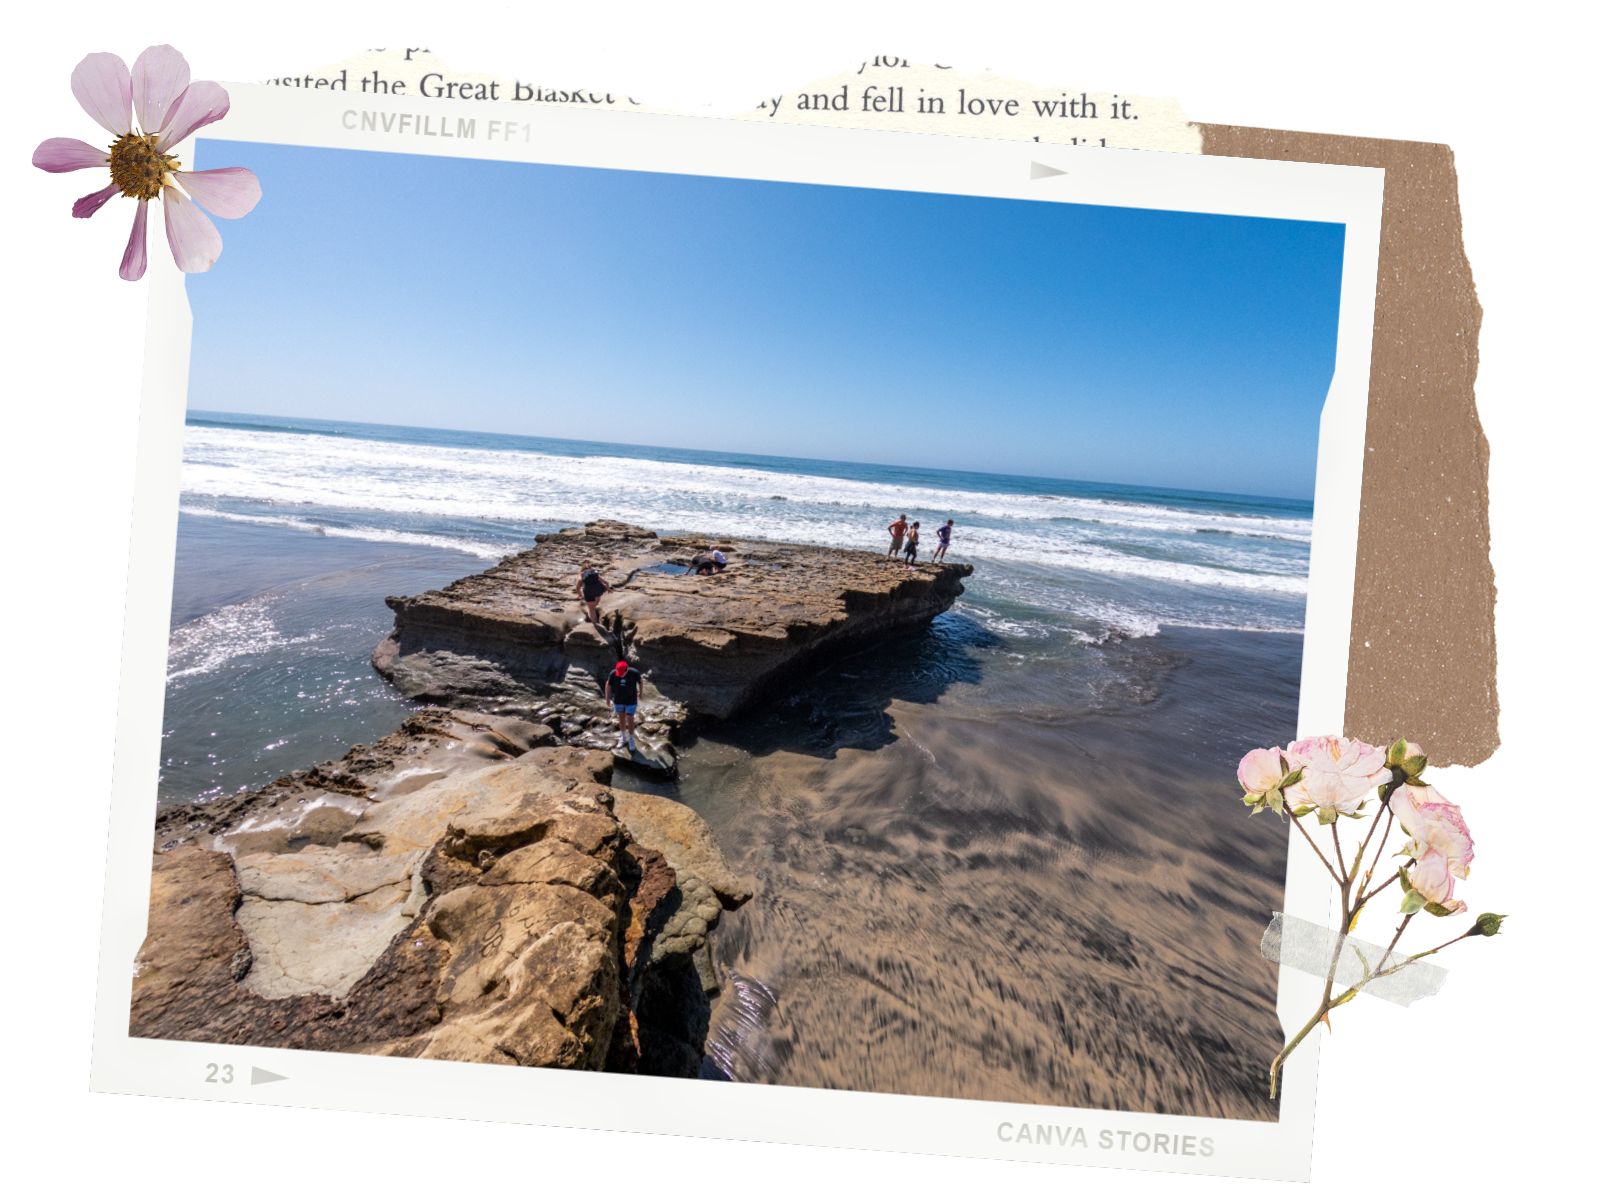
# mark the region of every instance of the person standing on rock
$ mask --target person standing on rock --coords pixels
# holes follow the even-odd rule
[[[902,514],[886,528],[891,536],[891,544],[886,559],[891,560],[896,559],[900,555],[904,538],[908,528],[906,514]]]
[[[945,523],[936,530],[937,540],[937,545],[930,562],[937,563],[942,562],[950,547],[953,528],[953,519],[948,519]]]
[[[585,561],[582,565],[578,582],[577,591],[585,606],[589,620],[596,625],[600,624],[597,603],[602,596],[612,589],[591,562]]]
[[[636,724],[641,676],[638,670],[625,660],[619,660],[606,679],[603,691],[606,699],[613,707],[619,733],[617,745],[618,749],[636,750],[634,729]]]
[[[920,521],[913,521],[905,533],[904,544],[904,560],[908,569],[914,566],[917,560],[920,531]]]

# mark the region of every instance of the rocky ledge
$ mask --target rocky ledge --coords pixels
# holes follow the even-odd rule
[[[148,932],[135,966],[130,1032],[135,1036],[444,1058],[469,1061],[694,1075],[701,1062],[711,997],[719,988],[707,941],[724,910],[744,902],[751,892],[725,863],[704,823],[683,804],[615,787],[609,754],[558,744],[551,729],[509,717],[432,709],[415,715],[396,734],[258,790],[193,808],[168,808],[158,822]]]
[[[753,702],[774,684],[846,645],[926,623],[955,602],[972,567],[957,563],[905,565],[875,553],[753,540],[659,535],[644,528],[602,521],[537,537],[536,548],[507,557],[487,571],[420,595],[387,599],[396,616],[393,633],[374,651],[374,666],[408,696],[431,703],[460,704],[545,721],[568,742],[598,741],[607,725],[597,682],[620,655],[632,659],[646,675],[640,727],[656,745],[690,717],[727,718]],[[579,572],[584,562],[593,563],[614,589],[599,601],[600,627],[589,622],[575,594]],[[715,575],[690,574],[691,558],[710,547],[726,554],[727,569]]]
[[[682,1075],[699,1072],[717,976],[708,942],[722,914],[752,894],[724,861],[707,825],[686,805],[627,788],[612,773],[617,761],[668,776],[675,770],[674,733],[691,717],[728,718],[778,682],[857,642],[926,623],[955,601],[970,566],[889,563],[876,554],[748,540],[717,541],[728,567],[714,576],[690,575],[691,558],[711,544],[607,521],[539,537],[536,547],[433,593],[389,599],[395,630],[374,652],[373,665],[409,697],[450,707],[422,709],[386,738],[253,791],[164,810],[158,819],[148,932],[136,965],[130,1028],[134,1036]],[[638,751],[618,751],[598,681],[624,655],[643,669]],[[582,563],[591,561],[613,586],[591,623],[575,595]]]

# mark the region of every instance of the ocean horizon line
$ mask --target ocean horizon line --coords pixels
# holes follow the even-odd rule
[[[608,456],[655,460],[661,455],[694,456],[769,467],[804,465],[920,475],[952,475],[1012,485],[1003,491],[1017,490],[1015,485],[1058,485],[1065,488],[1116,494],[1137,491],[1160,497],[1213,502],[1243,501],[1255,505],[1282,505],[1308,517],[1312,511],[1312,498],[1218,491],[1159,484],[1120,482],[962,468],[767,454],[754,451],[732,451],[457,428],[189,407],[185,414],[185,425],[259,429],[265,432],[306,433],[337,437],[360,431],[502,439],[527,443],[526,449],[538,450],[551,445],[591,449],[570,451],[570,457],[605,457],[596,451],[632,451]],[[1033,486],[1024,489],[1028,494],[1043,495]]]

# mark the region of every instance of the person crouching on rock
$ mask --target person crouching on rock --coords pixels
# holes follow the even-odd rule
[[[597,603],[602,596],[612,589],[590,562],[582,563],[577,590],[579,595],[585,606],[589,620],[596,625],[600,624]]]
[[[618,660],[611,674],[607,676],[603,690],[606,700],[612,705],[619,732],[617,748],[636,749],[634,729],[636,723],[641,679],[640,672],[625,660]]]
[[[904,543],[904,561],[909,569],[917,563],[918,547],[920,532],[920,521],[913,521],[906,532]]]
[[[714,546],[710,546],[705,552],[698,553],[692,558],[691,563],[694,574],[704,576],[719,574],[727,568],[727,558],[724,552]]]
[[[936,530],[937,540],[937,545],[930,562],[938,563],[942,562],[950,547],[953,530],[953,519],[948,519],[945,523]]]
[[[899,557],[908,527],[906,514],[901,514],[898,518],[887,526],[887,531],[891,536],[891,543],[886,559],[891,560]]]

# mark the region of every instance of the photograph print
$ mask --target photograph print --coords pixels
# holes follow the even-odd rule
[[[188,279],[193,326],[148,931],[134,968],[130,1033],[152,1038],[687,1078],[1275,1122],[1266,1068],[1281,1046],[1277,967],[1259,953],[1262,929],[1283,904],[1289,827],[1240,805],[1235,770],[1243,752],[1296,737],[1320,415],[1334,366],[1345,227],[1318,222],[251,143],[265,197],[229,234],[226,269]],[[240,145],[202,140],[202,161],[244,161]]]

